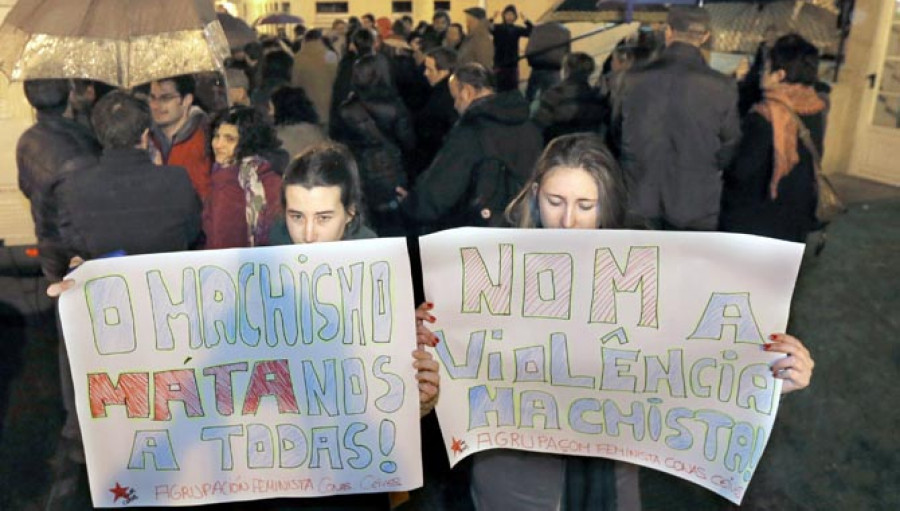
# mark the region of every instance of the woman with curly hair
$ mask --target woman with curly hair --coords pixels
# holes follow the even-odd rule
[[[271,224],[281,214],[280,195],[281,177],[273,170],[269,161],[261,155],[271,151],[280,145],[273,127],[261,113],[250,107],[236,106],[220,113],[214,118],[211,129],[213,134],[210,147],[215,160],[212,170],[210,192],[204,203],[203,226],[206,237],[206,248],[213,249],[248,247],[267,244]]]

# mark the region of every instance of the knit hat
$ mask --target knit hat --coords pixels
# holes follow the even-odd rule
[[[464,10],[464,14],[470,15],[477,19],[482,20],[486,19],[486,13],[485,9],[478,7],[471,7]]]

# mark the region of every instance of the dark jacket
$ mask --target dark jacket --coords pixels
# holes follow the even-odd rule
[[[343,56],[339,62],[332,90],[330,111],[328,116],[329,120],[329,135],[332,139],[336,139],[345,128],[343,122],[340,118],[340,108],[344,101],[346,101],[352,91],[352,82],[351,84],[353,65],[357,58],[356,52],[349,52]]]
[[[444,79],[436,84],[432,89],[427,102],[423,108],[415,114],[415,129],[417,141],[413,166],[414,174],[417,174],[428,167],[442,146],[447,134],[459,118],[458,114],[454,106],[454,100],[448,87],[449,79]]]
[[[714,230],[717,226],[721,193],[721,171],[728,165],[740,138],[740,128],[737,110],[737,92],[734,80],[708,67],[698,48],[676,41],[664,51],[659,59],[626,75],[622,104],[622,162],[629,194],[630,212],[639,217],[681,229]]]
[[[585,81],[567,79],[550,88],[541,96],[540,105],[533,118],[536,123],[542,128],[545,143],[558,136],[566,134],[587,131],[597,132],[605,117],[605,105],[595,90]]]
[[[817,196],[813,157],[798,138],[797,145],[800,161],[788,174],[779,181],[777,198],[772,200],[769,189],[774,167],[773,131],[771,123],[758,113],[752,111],[744,121],[744,134],[733,162],[725,171],[720,218],[720,228],[725,231],[753,234],[803,243],[816,222],[815,215]],[[823,147],[824,117],[821,113],[800,117],[809,130],[820,154]]]
[[[409,113],[404,104],[398,99],[361,100],[355,93],[350,98],[340,107],[340,115],[346,129],[337,134],[336,140],[345,144],[350,148],[356,159],[359,166],[363,191],[370,209],[374,212],[384,209],[397,198],[395,190],[398,186],[407,187],[407,180],[404,155],[410,154],[415,144],[415,137]]]
[[[60,209],[65,215],[60,225],[63,241],[72,254],[91,259],[120,249],[130,255],[187,250],[198,237],[201,226],[201,203],[186,171],[181,167],[153,165],[145,149],[128,148],[105,150],[98,164],[90,168],[67,174],[59,187]]]
[[[59,214],[56,200],[53,196],[54,190],[64,172],[94,165],[100,152],[100,146],[89,130],[79,123],[61,116],[38,112],[37,123],[24,132],[19,139],[16,150],[19,188],[30,202],[32,216],[35,226],[35,233],[41,248],[41,262],[45,275],[52,281],[60,279],[68,267],[68,258],[60,252],[62,248],[59,230]]]
[[[270,229],[269,238],[269,246],[293,245],[294,243],[290,236],[284,215],[281,215],[274,223]],[[353,232],[345,231],[342,241],[360,240],[377,238],[377,234],[368,227],[364,225],[360,225],[360,227]]]
[[[420,176],[416,185],[402,204],[402,209],[407,216],[429,226],[426,230],[435,230],[466,225],[466,204],[473,185],[473,171],[487,159],[496,159],[504,161],[516,178],[524,184],[531,173],[543,146],[542,136],[538,128],[529,118],[529,105],[517,90],[496,94],[473,101],[447,136],[445,143],[427,170]]]
[[[525,21],[524,27],[513,24],[503,23],[491,25],[491,32],[493,36],[494,50],[494,60],[496,68],[510,68],[518,66],[519,48],[519,42],[520,38],[529,37],[533,28],[533,24],[529,21]]]
[[[424,66],[418,66],[412,56],[399,51],[397,54],[389,58],[391,65],[391,71],[399,96],[410,111],[417,111],[423,107],[429,98],[430,86],[424,75]]]

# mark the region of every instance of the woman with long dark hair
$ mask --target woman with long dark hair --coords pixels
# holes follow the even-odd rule
[[[575,510],[588,509],[602,511],[641,509],[636,465],[606,459],[495,449],[474,454],[472,464],[472,497],[477,510],[514,508],[518,510]],[[613,229],[625,227],[626,197],[620,166],[597,134],[580,133],[561,136],[552,141],[541,156],[529,181],[507,209],[506,214],[511,224],[520,228]],[[807,387],[811,376],[813,361],[800,341],[788,335],[779,334],[771,337],[769,351],[789,353],[793,355],[776,363],[772,369],[790,368],[774,376],[785,380],[782,393]]]
[[[278,148],[280,144],[273,127],[259,111],[251,107],[238,106],[219,113],[214,119],[211,127],[212,137],[210,147],[215,160],[212,170],[210,191],[205,201],[203,215],[203,226],[206,237],[206,248],[212,249],[246,247],[268,244],[269,227],[280,214],[279,194],[281,178],[272,168],[271,163],[262,155]]]

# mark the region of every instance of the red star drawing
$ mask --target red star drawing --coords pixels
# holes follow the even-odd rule
[[[453,436],[452,441],[451,449],[457,456],[463,452],[466,448],[465,442],[463,440],[454,438]]]
[[[117,481],[115,487],[108,490],[114,494],[114,503],[118,501],[120,497],[121,498],[127,500],[128,498],[128,492],[129,488],[120,486],[120,485]]]

